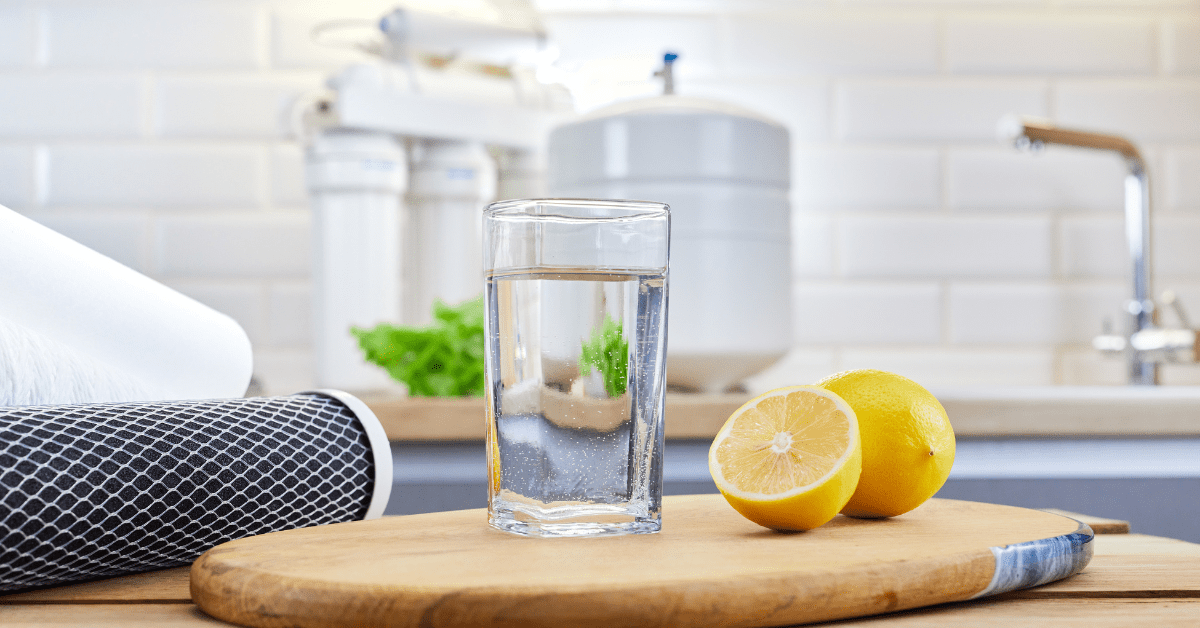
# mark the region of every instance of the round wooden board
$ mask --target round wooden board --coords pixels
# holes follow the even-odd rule
[[[202,555],[191,568],[192,599],[209,614],[234,623],[260,627],[411,626],[774,626],[867,615],[970,598],[1061,578],[1081,570],[1091,555],[1091,530],[1069,518],[1040,511],[936,498],[906,515],[883,520],[857,520],[839,516],[823,527],[804,533],[778,533],[756,526],[733,511],[719,495],[666,497],[661,534],[575,539],[527,538],[492,530],[483,509],[386,518],[275,533],[226,543]]]

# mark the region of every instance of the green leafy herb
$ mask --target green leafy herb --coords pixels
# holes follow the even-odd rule
[[[583,376],[591,375],[593,367],[601,374],[607,394],[611,397],[617,397],[624,394],[627,386],[628,368],[628,343],[623,334],[621,323],[607,315],[600,328],[593,331],[590,339],[582,343],[580,369]]]
[[[420,328],[381,324],[369,330],[353,327],[351,332],[358,340],[367,360],[384,368],[392,378],[407,384],[411,396],[443,397],[482,396],[484,392],[484,327],[483,296],[451,307],[437,300],[433,306],[434,323],[428,327]]]

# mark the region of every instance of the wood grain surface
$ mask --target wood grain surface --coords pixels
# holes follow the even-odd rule
[[[1035,603],[1027,600],[1000,598],[955,604],[833,624],[839,628],[1052,628],[1194,628],[1200,624],[1200,600],[1138,600],[1134,599],[1100,600],[1040,600]]]
[[[1200,544],[1139,534],[1097,535],[1094,559],[1081,574],[1060,582],[987,600],[948,604],[835,623],[838,627],[863,626],[883,628],[976,626],[981,627],[1111,628],[1146,625],[1150,622],[1167,627],[1200,626],[1200,580],[1195,577],[1190,561],[1171,560],[1178,557],[1200,558]],[[52,625],[97,628],[123,628],[143,626],[190,628],[232,625],[209,617],[193,605],[176,603],[180,598],[189,597],[187,568],[180,568],[0,596],[0,626],[7,628],[38,627]],[[1041,591],[1056,588],[1065,589],[1062,597],[1038,596]],[[142,598],[160,596],[171,603],[158,603]]]
[[[1001,598],[944,605],[829,624],[832,628],[1129,628],[1194,628],[1200,624],[1200,600],[1133,599],[1026,600]],[[232,625],[210,617],[194,606],[176,605],[84,605],[0,607],[0,624],[6,628],[44,628],[48,626],[99,628],[227,628]]]
[[[1141,534],[1123,534],[1107,536],[1097,536],[1096,545],[1098,553],[1102,548],[1106,555],[1129,555],[1152,556],[1161,555],[1184,556],[1200,556],[1200,544],[1170,538]]]
[[[191,572],[191,597],[205,612],[235,623],[253,626],[605,626],[628,625],[681,626],[772,626],[867,615],[969,598],[989,584],[995,564],[990,547],[1059,536],[1077,531],[1076,521],[1045,512],[970,502],[934,500],[903,516],[881,520],[839,518],[809,533],[780,534],[758,527],[734,512],[719,495],[667,497],[661,534],[581,539],[530,539],[489,529],[484,509],[388,518],[270,534],[219,545],[196,561]]]
[[[1200,545],[1178,540],[1138,534],[1096,536],[1094,558],[1087,568],[1077,576],[1032,589],[1007,593],[1005,597],[1025,599],[1152,598],[1200,599]],[[1196,616],[1196,625],[1200,627],[1200,616]]]
[[[1052,586],[1092,581],[1092,574],[1102,574],[1102,581],[1117,583],[1116,587],[1108,586],[1103,590],[1120,592],[1125,582],[1134,590],[1178,591],[1180,585],[1189,586],[1189,581],[1177,578],[1173,569],[1163,569],[1159,557],[1200,556],[1200,545],[1172,539],[1138,534],[1127,534],[1127,526],[1107,525],[1115,520],[1055,509],[1042,509],[1048,512],[1068,516],[1091,526],[1096,534],[1096,555],[1102,565],[1112,565],[1116,568],[1100,570],[1089,569],[1087,580],[1081,576]],[[0,595],[0,605],[32,604],[143,603],[163,604],[170,603],[190,603],[190,567],[179,567],[4,595]],[[1200,592],[1200,578],[1190,583],[1187,596],[1194,597],[1193,592]],[[1131,573],[1153,573],[1152,579],[1130,578]],[[1191,574],[1193,561],[1181,561],[1179,567]],[[1115,556],[1129,556],[1137,559],[1113,562],[1108,559]],[[1171,566],[1180,561],[1170,561]]]
[[[1042,508],[1043,511],[1075,519],[1089,525],[1095,534],[1125,534],[1130,532],[1130,525],[1129,521],[1084,515],[1079,513],[1053,508]]]
[[[228,628],[230,624],[211,617],[192,604],[70,604],[52,606],[42,605],[0,606],[0,626],[7,628],[44,628],[50,626],[85,628],[206,628],[222,627]]]
[[[0,605],[28,603],[44,604],[51,603],[173,603],[190,604],[189,567],[179,567],[143,573],[9,594],[0,596]]]

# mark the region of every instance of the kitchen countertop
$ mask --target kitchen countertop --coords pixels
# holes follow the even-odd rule
[[[391,441],[482,441],[484,437],[484,399],[477,397],[450,399],[443,397],[405,397],[365,393],[358,395],[377,416]],[[666,421],[666,438],[712,438],[733,412],[750,399],[750,395],[681,395],[667,394]],[[685,420],[671,420],[682,416]]]
[[[1200,387],[1047,387],[1007,388],[988,387],[933,390],[946,409],[958,437],[1089,437],[1200,436]],[[484,436],[484,402],[482,398],[411,398],[365,393],[359,395],[376,414],[392,441],[482,441]],[[667,439],[711,439],[736,409],[750,399],[750,395],[668,394],[666,398],[665,430]]]
[[[407,398],[383,395],[361,394],[359,396],[378,417],[390,439],[394,441],[446,441],[483,440],[485,433],[484,398],[435,398],[419,397]],[[749,399],[750,395],[684,395],[668,394],[666,404],[666,438],[683,439],[712,438],[732,413]],[[672,417],[686,417],[686,420],[671,420]]]
[[[910,626],[957,626],[967,624],[981,626],[1123,626],[1128,625],[1193,626],[1200,622],[1200,545],[1160,537],[1119,533],[1126,528],[1111,521],[1072,515],[1096,526],[1095,557],[1082,573],[1055,583],[977,601],[957,603],[856,620],[837,622],[837,626],[878,626],[882,628]],[[183,567],[86,583],[0,596],[0,624],[11,628],[39,625],[86,625],[92,627],[162,626],[171,627],[227,625],[204,614],[191,601],[187,567]]]

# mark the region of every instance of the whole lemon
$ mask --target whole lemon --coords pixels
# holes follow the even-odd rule
[[[929,391],[910,379],[884,371],[863,369],[838,373],[823,380],[816,385],[839,395],[853,410],[859,422],[862,445],[862,470],[856,490],[841,513],[852,517],[871,518],[896,516],[912,510],[933,496],[947,480],[954,460],[956,444],[953,430],[943,406]]]

